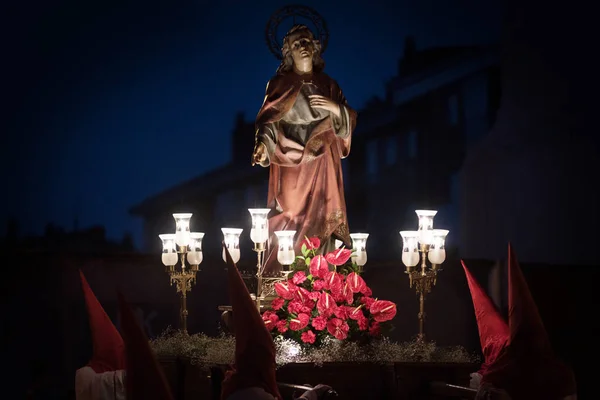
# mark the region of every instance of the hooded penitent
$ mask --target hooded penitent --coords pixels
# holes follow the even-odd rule
[[[123,339],[92,291],[81,269],[79,272],[87,309],[93,345],[93,355],[88,364],[96,373],[100,373],[125,369],[125,351]]]
[[[478,373],[483,376],[490,364],[494,363],[500,353],[508,343],[509,337],[509,328],[506,322],[499,313],[492,301],[462,261],[462,265],[464,269],[471,294],[477,323],[482,351],[484,356],[484,360]]]
[[[163,371],[150,347],[149,340],[136,320],[133,312],[121,293],[118,294],[121,323],[126,349],[126,378],[127,400],[172,400],[173,398],[169,385],[164,375]]]
[[[275,346],[260,314],[246,287],[240,274],[227,249],[225,249],[228,271],[228,286],[231,305],[233,310],[234,324],[234,332],[236,340],[235,357],[235,364],[232,370],[228,372],[223,384],[221,399],[225,400],[242,391],[251,391],[265,393],[265,398],[270,396],[281,399],[276,380]],[[253,394],[253,398],[260,398]]]
[[[507,345],[487,367],[482,375],[482,384],[488,384],[494,387],[503,389],[515,400],[525,399],[530,400],[544,400],[561,399],[576,392],[576,385],[572,370],[555,357],[547,333],[511,246],[509,245],[508,254],[509,298],[509,314],[508,318],[509,336]]]

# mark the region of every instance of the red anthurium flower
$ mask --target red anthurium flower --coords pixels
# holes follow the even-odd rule
[[[321,255],[318,255],[311,259],[309,270],[313,277],[318,278],[324,278],[329,271],[329,267],[325,258]]]
[[[295,288],[291,288],[289,283],[287,282],[277,282],[274,286],[276,292],[278,296],[279,296],[286,300],[290,300],[294,298],[295,290]]]
[[[299,313],[296,318],[292,318],[290,321],[290,329],[294,331],[296,331],[304,329],[308,324],[310,319],[309,315],[304,313]]]
[[[265,325],[269,331],[273,330],[276,326],[276,325],[279,320],[279,318],[275,312],[271,311],[265,311],[262,316],[263,320],[265,323]]]
[[[314,250],[319,249],[321,242],[320,244],[320,239],[317,237],[310,237],[312,238],[305,237],[305,238],[301,244],[306,245],[307,249],[312,250]]]
[[[350,289],[353,293],[358,293],[363,292],[363,291],[367,286],[365,282],[362,277],[358,274],[354,272],[352,272],[346,277],[346,281],[349,285]]]
[[[350,288],[350,287],[347,282],[345,282],[342,287],[342,296],[344,300],[347,304],[352,304],[354,300],[354,294]]]
[[[349,328],[348,324],[344,321],[338,318],[334,318],[329,320],[327,324],[327,328],[328,332],[338,340],[342,340],[346,339],[348,334]]]
[[[301,336],[301,340],[305,343],[312,344],[314,344],[316,337],[316,335],[310,330],[303,332]]]
[[[384,322],[393,319],[396,314],[396,304],[390,301],[384,300],[375,300],[370,307],[370,311],[373,317],[376,322]]]
[[[365,286],[362,291],[361,293],[365,296],[370,297],[372,296],[372,290],[367,286]]]
[[[344,264],[350,259],[352,251],[351,250],[342,248],[342,249],[335,250],[325,255],[325,259],[331,264],[335,266],[339,266]]]
[[[334,271],[328,271],[324,279],[325,285],[324,283],[324,288],[334,293],[340,294],[342,289],[343,277],[342,275]]]
[[[320,314],[326,317],[328,317],[332,315],[336,307],[336,303],[330,294],[326,292],[322,292],[320,297],[317,303],[317,309]]]
[[[364,318],[364,315],[362,311],[363,305],[359,305],[361,306],[353,307],[347,307],[348,312],[348,316],[349,318],[357,321],[361,319],[361,317]]]
[[[292,282],[296,285],[300,285],[302,283],[307,279],[305,274],[304,271],[299,271],[295,273],[292,278]]]

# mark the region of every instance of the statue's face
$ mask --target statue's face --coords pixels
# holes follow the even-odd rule
[[[312,62],[313,57],[314,53],[314,45],[309,33],[305,31],[300,31],[294,33],[288,37],[288,42],[292,58],[295,64],[298,65],[306,63],[308,61]]]

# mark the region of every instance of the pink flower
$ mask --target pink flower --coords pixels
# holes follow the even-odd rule
[[[361,313],[359,318],[357,321],[359,329],[360,330],[367,330],[369,327],[369,320]]]
[[[327,328],[328,332],[338,340],[342,340],[346,339],[349,330],[349,326],[346,322],[342,320],[337,318],[332,318],[327,324]]]
[[[343,306],[338,306],[340,307],[336,307],[334,311],[334,315],[339,318],[345,320],[348,318],[348,312],[347,308]]]
[[[278,296],[279,296],[286,300],[291,300],[294,296],[295,288],[290,287],[291,285],[287,282],[277,282],[274,286],[276,292]]]
[[[317,303],[317,309],[320,315],[327,317],[332,315],[336,307],[335,301],[328,292],[322,292],[320,297]]]
[[[365,305],[367,309],[371,309],[370,308],[372,304],[372,303],[376,300],[370,297],[364,296],[360,298],[360,302]]]
[[[313,290],[315,291],[319,291],[323,289],[325,285],[325,282],[322,280],[315,280],[313,283]]]
[[[290,329],[294,331],[298,331],[304,329],[308,324],[310,319],[309,315],[304,313],[299,313],[296,318],[292,318],[290,321]]]
[[[325,255],[325,259],[331,264],[337,266],[343,265],[350,259],[352,251],[351,250],[342,248],[342,249],[335,250]]]
[[[292,282],[296,285],[300,285],[302,283],[307,279],[305,274],[303,271],[299,271],[295,273],[292,278]]]
[[[281,333],[285,333],[288,329],[287,322],[287,320],[280,320],[276,325],[277,330]]]
[[[308,297],[313,301],[317,301],[320,297],[320,293],[317,291],[312,291],[314,292],[309,292]]]
[[[373,317],[376,322],[384,322],[393,319],[396,314],[396,304],[390,301],[384,300],[375,300],[371,305],[369,309]]]
[[[378,336],[382,333],[381,332],[380,326],[378,322],[374,322],[369,329],[369,334],[372,336]]]
[[[342,301],[344,301],[348,304],[352,304],[354,300],[354,294],[350,288],[350,287],[347,282],[345,282],[342,287],[341,295]]]
[[[324,278],[329,271],[329,267],[326,259],[322,255],[318,255],[311,259],[309,270],[312,276],[316,278]]]
[[[274,299],[273,298],[271,305],[272,310],[276,310],[275,311],[279,310],[283,306],[285,301],[283,298],[279,297],[278,297]]]
[[[305,237],[305,238],[302,243],[302,245],[306,245],[307,249],[310,250],[315,250],[319,248],[321,243],[320,244],[320,239],[317,237],[310,237],[312,238]]]
[[[358,306],[356,307],[347,307],[348,313],[348,318],[358,321],[362,316],[364,319],[364,315],[361,309],[364,306]]]
[[[323,316],[319,316],[314,318],[313,317],[312,323],[311,323],[314,328],[319,331],[324,330],[327,324],[327,318]]]
[[[302,311],[302,302],[298,300],[293,300],[289,302],[287,309],[289,313],[296,314]]]
[[[273,330],[276,326],[278,321],[279,321],[279,316],[278,318],[277,314],[272,311],[265,311],[262,316],[265,325],[269,331]]]
[[[361,276],[354,272],[352,272],[346,277],[346,281],[348,284],[352,292],[355,293],[363,292],[363,291],[367,286],[365,282]]]
[[[301,336],[301,340],[305,343],[314,344],[316,337],[316,335],[310,330],[303,332]]]
[[[324,278],[324,288],[331,291],[333,293],[341,293],[341,290],[343,279],[342,275],[334,271],[328,271]]]
[[[372,291],[368,286],[364,286],[366,287],[362,290],[362,294],[365,296],[370,297],[372,296]]]

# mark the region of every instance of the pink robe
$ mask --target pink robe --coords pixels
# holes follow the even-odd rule
[[[303,238],[317,236],[329,250],[334,239],[342,240],[347,247],[351,247],[346,211],[341,160],[349,155],[352,135],[356,122],[356,112],[349,107],[340,88],[334,80],[322,72],[309,75],[299,75],[294,72],[286,72],[271,79],[267,87],[265,99],[256,119],[256,142],[266,144],[268,160],[261,165],[270,167],[270,174],[267,206],[272,209],[269,219],[270,238],[264,274],[269,275],[277,272],[282,268],[277,261],[277,242],[273,232],[279,230],[296,230],[296,242],[295,249],[298,254]],[[310,107],[308,94],[321,94],[340,104],[340,118],[326,111]]]

